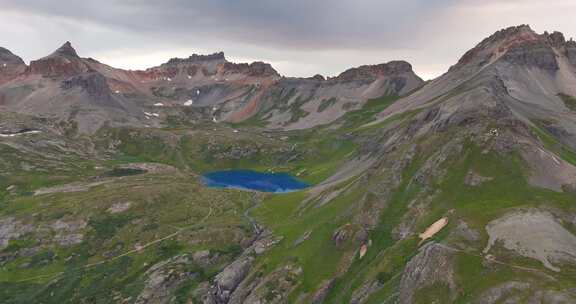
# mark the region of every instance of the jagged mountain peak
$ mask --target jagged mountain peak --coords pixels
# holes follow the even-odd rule
[[[9,50],[5,48],[1,47],[0,48],[0,64],[24,64],[24,61],[18,56],[14,54]]]
[[[519,25],[500,30],[483,40],[463,55],[460,60],[445,73],[425,86],[415,94],[407,97],[384,110],[379,116],[385,118],[392,114],[416,108],[440,96],[450,96],[451,92],[467,92],[463,95],[457,94],[455,100],[462,100],[469,94],[484,94],[478,88],[491,92],[484,98],[474,97],[475,102],[470,104],[459,103],[456,108],[463,106],[470,108],[483,107],[490,104],[495,100],[502,100],[502,96],[509,96],[514,99],[535,104],[542,109],[554,111],[561,111],[565,108],[558,99],[557,94],[561,93],[576,96],[574,85],[576,78],[572,70],[576,65],[576,43],[571,39],[567,41],[561,32],[551,32],[537,33],[528,25]]]
[[[31,74],[38,74],[47,77],[56,77],[77,75],[78,74],[90,70],[90,67],[86,64],[82,58],[80,58],[70,42],[68,41],[51,54],[38,60],[31,61],[28,71]]]
[[[519,25],[500,30],[496,32],[481,42],[463,55],[456,65],[452,66],[450,70],[460,69],[466,66],[474,69],[485,66],[501,58],[510,63],[539,67],[546,70],[558,70],[557,54],[565,54],[569,57],[575,57],[571,62],[576,62],[576,52],[572,49],[576,48],[576,43],[571,39],[567,41],[561,32],[555,31],[551,33],[547,32],[540,34],[531,29],[529,25]]]
[[[72,57],[79,58],[79,57],[76,51],[72,45],[70,41],[66,41],[63,45],[53,52],[49,57],[59,56]]]
[[[534,41],[539,39],[539,35],[528,25],[521,25],[517,26],[514,26],[503,29],[496,32],[482,41],[476,48],[480,47],[480,48],[488,46],[495,43],[520,43],[530,41]]]
[[[488,62],[493,58],[503,54],[513,47],[522,44],[529,42],[535,42],[540,40],[540,36],[527,25],[520,25],[506,28],[498,31],[483,40],[477,45],[463,55],[456,65],[451,68],[453,69],[474,62],[476,62],[482,65]]]
[[[555,31],[550,34],[546,30],[543,35],[546,39],[552,46],[559,47],[563,46],[566,42],[565,38],[562,32]]]

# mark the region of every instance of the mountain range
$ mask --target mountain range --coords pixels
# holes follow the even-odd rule
[[[238,122],[257,117],[272,127],[291,129],[302,129],[332,122],[348,110],[360,108],[366,100],[388,94],[403,95],[419,87],[423,82],[412,70],[411,65],[401,60],[373,66],[364,66],[348,70],[336,77],[327,79],[320,75],[310,78],[282,78],[273,67],[265,63],[238,64],[227,61],[223,53],[208,55],[193,55],[188,58],[174,58],[159,66],[142,71],[130,71],[113,68],[90,58],[80,58],[70,43],[66,43],[46,57],[30,62],[29,67],[17,56],[5,49],[0,49],[1,56],[0,63],[4,66],[0,80],[0,103],[5,111],[48,116],[76,121],[81,132],[94,132],[106,123],[137,126],[158,126],[171,115],[191,122],[190,115],[198,120]]]
[[[137,71],[117,69],[90,58],[81,58],[69,42],[48,56],[26,64],[20,57],[0,47],[0,298],[3,303],[481,303],[576,303],[576,43],[559,32],[537,34],[527,24],[499,30],[464,54],[446,73],[430,81],[423,81],[404,60],[352,68],[335,77],[290,78],[280,75],[269,63],[230,63],[223,53],[174,58],[157,67]],[[206,187],[203,174],[229,168],[288,173],[312,185],[304,191],[270,193]]]

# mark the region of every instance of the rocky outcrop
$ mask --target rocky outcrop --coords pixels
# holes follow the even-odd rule
[[[246,277],[253,263],[254,258],[247,256],[234,261],[215,277],[212,293],[215,303],[228,303],[232,294],[238,286]]]
[[[108,213],[113,214],[121,213],[126,211],[132,206],[132,202],[118,202],[116,203],[115,203],[106,210]]]
[[[218,52],[213,54],[205,55],[194,54],[186,58],[173,58],[169,60],[166,64],[167,65],[188,64],[193,63],[202,63],[212,61],[225,62],[226,60],[224,52]]]
[[[333,287],[334,287],[335,279],[330,279],[323,282],[314,294],[312,301],[313,304],[319,304],[323,303],[328,294]]]
[[[297,286],[299,278],[302,274],[302,267],[292,264],[281,266],[263,277],[251,276],[251,282],[243,282],[242,285],[238,287],[238,291],[234,293],[229,303],[232,304],[255,303],[268,303],[273,304],[288,303],[289,295]]]
[[[399,298],[401,304],[408,304],[413,303],[413,299],[418,290],[432,285],[438,283],[447,285],[452,292],[451,297],[455,297],[456,285],[454,274],[453,263],[451,257],[451,252],[440,244],[432,242],[424,245],[419,251],[419,253],[410,260],[407,264],[402,275],[399,290],[400,293]]]
[[[341,81],[366,80],[372,80],[380,77],[384,77],[397,76],[407,73],[413,73],[412,66],[408,62],[404,61],[391,61],[391,62],[375,65],[367,65],[354,68],[347,70],[336,77],[335,79]],[[393,78],[399,82],[403,78]]]
[[[367,282],[362,286],[353,292],[352,297],[351,296],[350,304],[359,304],[366,303],[366,302],[370,296],[382,288],[382,284],[377,280],[373,280]]]
[[[155,304],[170,303],[173,291],[181,284],[198,276],[194,271],[189,270],[193,264],[191,258],[187,255],[180,255],[159,263],[151,267],[146,273],[147,279],[146,279],[144,288],[138,296],[135,303],[140,304]]]
[[[224,75],[241,74],[252,77],[278,77],[279,75],[277,71],[269,64],[262,62],[254,62],[249,64],[245,63],[236,64],[238,63],[224,62],[219,68],[220,73]]]
[[[8,217],[0,219],[0,250],[5,249],[9,244],[10,240],[17,239],[22,236],[26,234],[34,231],[34,227],[31,225],[23,223],[16,219],[12,217]]]
[[[347,246],[353,244],[354,246],[358,246],[367,240],[367,232],[358,225],[349,223],[340,227],[335,230],[332,236],[332,242],[337,248],[342,249]]]
[[[485,182],[491,181],[494,178],[488,177],[484,177],[473,171],[469,171],[466,176],[464,180],[464,183],[469,186],[476,187],[481,185]]]

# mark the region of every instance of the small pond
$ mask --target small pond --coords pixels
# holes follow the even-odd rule
[[[227,170],[225,171],[217,171],[208,173],[203,176],[205,184],[210,187],[219,188],[233,188],[254,190],[264,192],[272,192],[277,193],[290,192],[304,189],[310,186],[310,185],[286,173],[265,173],[249,170]]]

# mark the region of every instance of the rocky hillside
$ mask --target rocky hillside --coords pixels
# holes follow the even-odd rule
[[[213,294],[207,295],[207,303],[281,303],[285,301],[299,303],[568,303],[576,301],[573,275],[576,264],[575,207],[572,203],[576,181],[573,123],[575,119],[571,89],[575,84],[576,68],[571,61],[573,42],[565,40],[560,33],[538,35],[525,25],[497,32],[470,51],[445,74],[407,97],[399,99],[381,112],[376,120],[345,131],[357,148],[354,156],[346,159],[335,174],[308,192],[269,198],[257,212],[260,220],[284,239],[267,256],[250,263],[251,271],[237,272],[232,264],[221,275],[235,274],[236,283],[224,285],[216,276]],[[316,133],[324,137],[328,130]]]
[[[204,121],[227,122],[257,121],[272,128],[299,129],[330,123],[349,111],[359,109],[367,100],[384,95],[397,96],[407,94],[421,85],[423,81],[414,74],[410,65],[404,62],[394,62],[373,66],[365,66],[350,70],[337,77],[327,80],[322,77],[306,79],[286,78],[281,76],[268,64],[260,62],[238,64],[227,61],[222,53],[207,55],[193,55],[188,58],[174,58],[159,66],[142,71],[129,71],[113,68],[90,58],[80,58],[70,43],[66,43],[49,56],[31,62],[27,67],[22,60],[5,49],[1,50],[3,68],[0,79],[0,101],[4,111],[37,115],[75,122],[80,132],[93,133],[106,124],[121,126],[165,126],[173,124],[191,124]]]
[[[576,303],[576,128],[576,44],[558,32],[538,34],[524,25],[501,30],[479,43],[438,79],[423,84],[405,61],[353,68],[334,78],[315,77],[307,79],[284,78],[265,63],[241,64],[228,63],[222,53],[173,60],[145,71],[122,71],[79,56],[67,45],[55,53],[28,66],[6,51],[16,72],[6,72],[0,90],[5,101],[2,106],[22,113],[0,112],[0,299],[6,303],[391,303]],[[305,191],[277,194],[206,188],[202,182],[201,173],[232,167],[289,173],[313,185]],[[33,114],[41,99],[34,92],[55,92],[56,99],[43,102],[68,101],[70,119]],[[100,120],[100,113],[112,113],[116,116]],[[79,117],[91,117],[87,125]]]

